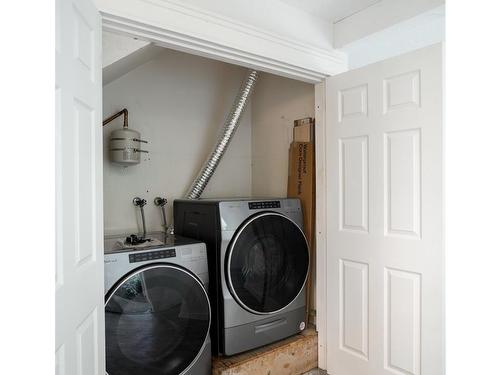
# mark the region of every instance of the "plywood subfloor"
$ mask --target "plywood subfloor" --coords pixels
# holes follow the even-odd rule
[[[212,375],[299,375],[318,367],[318,346],[317,333],[314,328],[308,328],[301,333],[284,340],[250,351],[237,355],[229,357],[214,357]]]

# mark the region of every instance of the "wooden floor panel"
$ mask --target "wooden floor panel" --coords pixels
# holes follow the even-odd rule
[[[212,375],[300,375],[318,367],[318,346],[317,333],[314,328],[308,328],[301,333],[279,342],[237,355],[229,357],[214,357]]]

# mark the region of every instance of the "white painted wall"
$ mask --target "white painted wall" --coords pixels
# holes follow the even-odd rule
[[[354,69],[412,51],[445,41],[445,6],[443,5],[436,8],[429,10],[407,20],[401,22],[348,44],[344,46],[341,50],[348,54],[348,63],[349,69]]]
[[[269,74],[262,74],[254,94],[252,102],[252,191],[254,196],[273,197],[271,196],[284,197],[287,193],[288,167],[288,150],[293,137],[292,132],[294,120],[305,117],[314,117],[314,85],[301,82]]]
[[[144,147],[150,151],[139,165],[126,168],[110,164],[106,150],[104,156],[104,225],[106,234],[139,231],[138,211],[132,204],[132,197],[139,196],[147,199],[146,216],[148,230],[161,230],[161,217],[159,209],[153,204],[154,196],[168,197],[170,217],[173,198],[182,197],[207,156],[217,137],[219,129],[225,118],[245,74],[245,69],[235,66],[166,49],[159,56],[103,87],[103,119],[125,107],[129,109],[129,127],[141,132],[142,138],[151,142]],[[251,194],[251,102],[235,137],[217,171],[207,188],[204,197],[227,196],[247,196]],[[106,149],[110,131],[121,126],[123,119],[118,119],[104,127],[104,144]]]
[[[339,48],[396,24],[416,16],[429,10],[440,6],[444,4],[445,0],[381,0],[381,1],[357,13],[334,24],[333,32],[334,38],[334,47]]]

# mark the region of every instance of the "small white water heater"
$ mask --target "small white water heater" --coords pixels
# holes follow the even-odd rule
[[[139,164],[141,153],[148,153],[148,151],[141,149],[141,143],[148,143],[146,140],[141,140],[141,136],[139,132],[128,128],[128,113],[127,109],[124,109],[103,121],[103,126],[115,119],[123,114],[124,118],[123,128],[114,130],[111,133],[109,143],[109,150],[110,160],[114,163],[126,166],[131,165]]]

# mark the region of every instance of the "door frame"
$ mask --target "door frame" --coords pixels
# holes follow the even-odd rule
[[[94,0],[102,17],[102,31],[109,31],[151,42],[163,47],[246,67],[314,84],[319,83],[327,77],[343,72],[347,70],[347,54],[338,50],[315,47],[300,41],[279,35],[271,32],[191,5],[165,0],[119,0],[115,1]]]
[[[185,22],[199,22],[199,18],[206,22],[221,28],[221,34],[240,32],[251,37],[251,42],[255,44],[266,43],[269,53],[257,55],[229,45],[215,42],[195,36],[184,31],[171,27],[148,24],[130,16],[119,13],[114,9],[103,9],[97,0],[97,5],[102,17],[102,30],[145,40],[166,48],[177,50],[187,53],[254,69],[305,82],[314,84],[315,98],[315,138],[316,178],[316,276],[314,283],[316,290],[316,329],[318,333],[318,366],[323,369],[327,368],[326,334],[327,330],[326,307],[327,286],[326,281],[326,170],[325,107],[325,79],[330,76],[345,72],[348,68],[346,54],[338,51],[331,52],[305,45],[293,40],[283,38],[228,19],[214,18],[204,12],[195,10],[191,7],[179,10],[180,5],[176,3],[175,8],[168,2],[162,3],[162,7],[176,16],[185,18]],[[304,67],[293,64],[284,59],[280,61],[271,57],[273,49],[282,49],[286,46],[285,57],[290,56],[291,60],[307,62],[315,61],[315,65]]]
[[[315,237],[316,253],[316,276],[315,280],[316,298],[316,327],[318,334],[318,367],[322,369],[327,369],[327,279],[326,281],[327,273],[327,215],[326,210],[327,196],[326,173],[327,169],[326,148],[326,112],[325,101],[326,97],[325,86],[325,81],[315,85],[315,139],[316,207]]]

